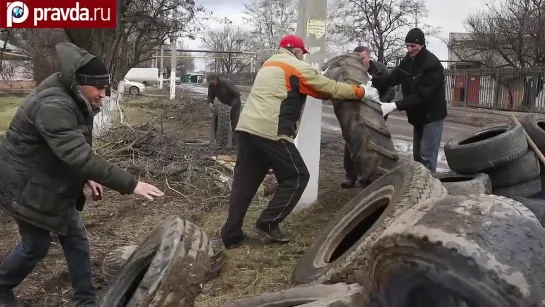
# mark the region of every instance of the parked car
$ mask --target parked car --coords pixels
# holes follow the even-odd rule
[[[125,79],[124,82],[124,91],[127,92],[132,95],[136,95],[144,93],[146,91],[146,87],[143,83],[132,81]]]
[[[147,86],[157,84],[159,81],[159,68],[131,68],[125,76],[124,79],[130,80],[136,82],[140,82]]]

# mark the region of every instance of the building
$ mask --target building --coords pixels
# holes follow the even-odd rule
[[[0,40],[0,58],[1,62],[0,73],[0,90],[23,89],[28,89],[35,86],[32,63],[30,55],[25,51],[11,44]]]

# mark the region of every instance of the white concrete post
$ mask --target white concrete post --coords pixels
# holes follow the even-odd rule
[[[175,99],[176,77],[176,68],[177,52],[176,47],[177,33],[174,33],[171,38],[171,65],[170,86],[170,100],[174,100]],[[176,20],[176,10],[174,10],[173,15],[173,19]]]
[[[163,76],[164,64],[164,46],[165,45],[161,44],[160,51],[160,60],[159,79],[159,89],[163,89],[163,82],[164,74]]]
[[[310,173],[310,180],[299,202],[294,209],[295,211],[312,206],[318,200],[318,189],[321,139],[322,101],[309,96],[306,101],[297,138],[295,140],[295,145],[299,150],[305,162]],[[325,25],[327,17],[327,0],[299,0],[298,24],[296,33],[304,39],[306,47],[311,51],[304,59],[319,71],[325,59]]]

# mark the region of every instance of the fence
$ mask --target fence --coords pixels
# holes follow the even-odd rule
[[[535,112],[545,112],[545,93],[543,89],[545,73],[545,67],[538,67],[534,68],[468,69],[454,69],[445,71],[445,85],[447,102],[454,106],[462,106],[506,110],[526,111]]]

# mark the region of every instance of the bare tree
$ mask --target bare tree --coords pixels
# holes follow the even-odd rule
[[[204,48],[217,51],[230,51],[235,52],[246,51],[252,49],[253,40],[248,40],[250,33],[238,27],[231,25],[225,25],[223,28],[215,30],[210,30],[205,33],[201,39]],[[214,53],[210,55],[215,58],[213,62],[208,64],[207,69],[221,73],[238,73],[246,69],[250,66],[250,61],[239,54]]]
[[[104,59],[115,80],[121,80],[129,69],[144,61],[149,60],[156,51],[158,46],[164,44],[169,37],[174,35],[194,38],[193,33],[200,30],[199,24],[190,22],[200,13],[205,13],[204,8],[195,4],[192,0],[118,0],[118,17],[116,29],[65,29],[66,34],[70,41]],[[177,19],[172,19],[172,13],[175,9],[177,13]]]
[[[55,45],[67,40],[64,32],[60,29],[18,29],[13,30],[11,42],[16,46],[26,51],[31,58],[26,69],[33,72],[34,79],[38,84],[47,78],[51,74],[56,72],[60,69],[56,52]]]
[[[419,20],[427,17],[427,10],[424,0],[338,0],[334,18],[338,22],[336,26],[333,30],[334,33],[342,34],[352,41],[361,44],[368,45],[375,53],[378,61],[386,64],[390,63],[394,63],[397,58],[401,57],[405,54],[404,45],[404,39],[408,30],[413,27],[417,26],[423,30],[426,35],[436,35],[436,30],[430,26],[419,22]]]
[[[298,6],[298,1],[288,0],[252,0],[250,3],[246,4],[243,13],[243,18],[249,26],[253,28],[252,37],[254,40],[254,49],[262,52],[261,58],[267,58],[278,46],[279,41],[283,35],[294,33],[296,29]]]
[[[466,27],[468,31],[467,39],[456,42],[450,42],[450,48],[462,61],[476,61],[486,67],[533,67],[545,64],[545,0],[503,0],[496,5],[487,5],[486,9],[470,15],[466,21]]]

